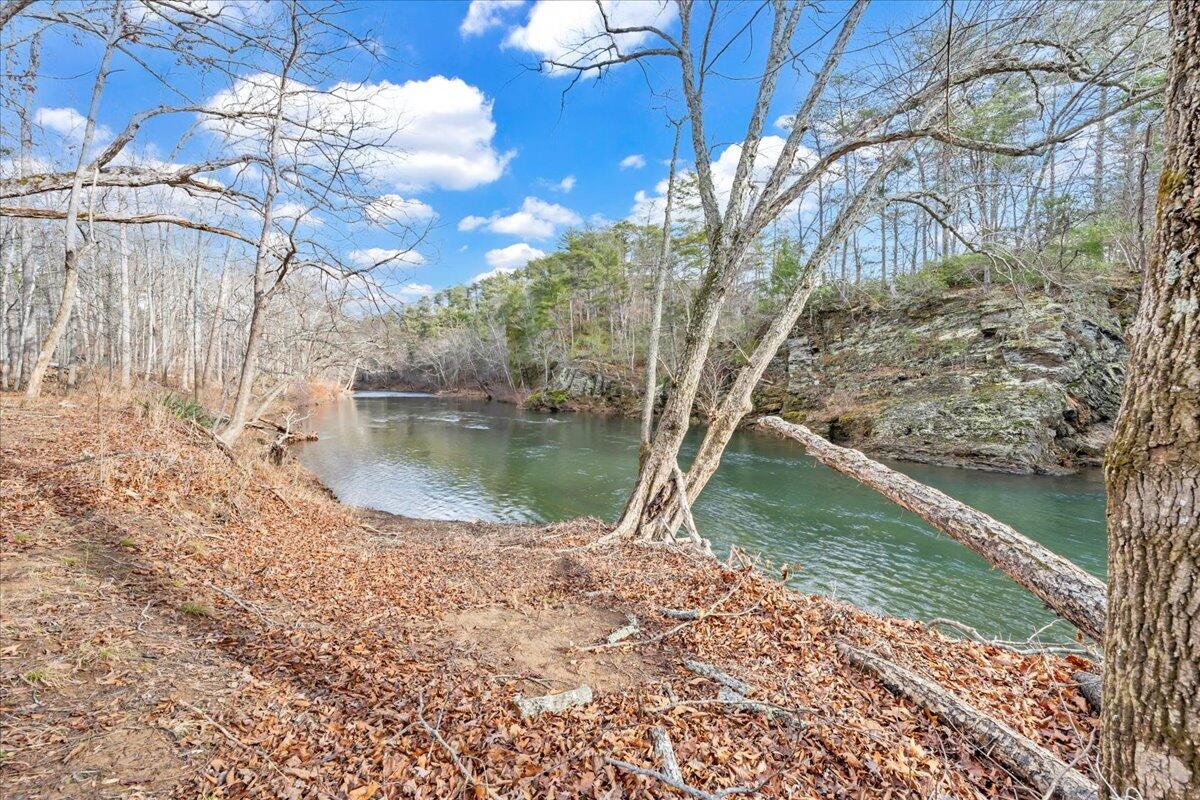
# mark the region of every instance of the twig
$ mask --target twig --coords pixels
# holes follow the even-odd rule
[[[730,598],[743,584],[746,576],[744,574],[729,591],[706,609],[694,619],[685,621],[657,635],[644,639],[633,641],[623,641],[610,644],[608,642],[577,648],[581,651],[591,651],[626,646],[636,646],[655,643],[664,639],[687,627],[712,615],[714,611]]]
[[[255,615],[261,620],[269,625],[275,626],[278,624],[257,609],[241,599],[236,595],[229,591],[218,586],[210,581],[206,581],[205,585],[222,595],[243,609]]]
[[[1095,730],[1093,729],[1089,734],[1088,739],[1085,745],[1080,751],[1064,768],[1052,781],[1043,795],[1042,800],[1051,800],[1059,783],[1069,770],[1073,769],[1091,749],[1095,738]]]
[[[984,636],[976,629],[963,623],[944,618],[935,618],[926,623],[930,627],[947,627],[957,631],[965,636],[970,640],[978,643],[997,647],[1023,656],[1045,654],[1072,655],[1094,655],[1090,649],[1063,645],[1045,645],[1033,644],[1033,640],[1040,632],[1036,632],[1024,643],[1013,642],[997,639],[989,639]]]
[[[231,742],[245,749],[260,755],[276,772],[287,777],[279,765],[272,759],[270,755],[260,748],[247,744],[211,716],[199,708],[179,699],[173,699],[173,702],[199,716],[212,725]]]
[[[457,752],[447,741],[438,730],[429,724],[424,717],[425,701],[423,694],[419,694],[416,714],[418,723],[429,735],[432,739],[449,753],[452,761],[464,779],[467,786],[475,785],[475,781],[470,771],[462,761]]]
[[[627,762],[609,757],[604,757],[604,763],[626,771],[633,774],[655,779],[690,796],[704,800],[717,800],[732,795],[748,795],[757,792],[765,781],[753,787],[745,786],[736,786],[710,793],[692,786],[659,771],[641,767]]]

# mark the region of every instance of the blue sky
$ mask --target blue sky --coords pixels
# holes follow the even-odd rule
[[[468,2],[375,2],[358,3],[347,21],[358,33],[375,38],[386,53],[381,63],[349,65],[344,79],[419,85],[438,77],[460,81],[459,90],[480,93],[473,122],[486,124],[489,113],[495,133],[477,142],[502,169],[457,182],[471,184],[453,189],[435,177],[419,187],[402,180],[388,190],[431,207],[438,217],[423,248],[424,264],[404,268],[400,280],[437,289],[463,282],[491,269],[519,265],[521,253],[552,250],[567,226],[627,218],[639,190],[654,195],[655,184],[664,179],[672,141],[663,106],[680,115],[675,62],[660,58],[648,63],[646,71],[630,64],[610,71],[602,79],[581,81],[564,96],[568,78],[536,73],[538,36],[556,23],[550,12],[562,12],[530,1],[476,9],[475,22],[491,17],[492,26],[464,25],[470,11]],[[99,48],[60,37],[47,40],[43,62],[48,78],[40,83],[36,102],[48,127],[63,127],[63,108],[84,112]],[[122,128],[130,114],[159,102],[180,102],[161,84],[127,62],[120,65],[104,98],[101,122],[113,131]],[[709,141],[717,154],[740,139],[755,87],[752,81],[726,80],[712,84],[709,99]],[[859,29],[865,37],[900,18],[928,12],[929,3],[880,3],[874,6]],[[191,120],[176,119],[150,127],[137,143],[161,156]],[[186,69],[178,68],[167,82],[194,99],[211,97],[223,84],[202,85]],[[771,118],[787,112],[807,83],[806,74],[793,74],[782,80]],[[806,17],[805,41],[820,40],[823,30],[838,23],[846,3],[832,2],[820,18]],[[383,231],[356,230],[346,247],[386,249],[397,246]],[[652,2],[627,3],[624,14],[658,16],[659,22],[677,29],[671,13]],[[729,75],[744,74],[754,67],[740,43],[725,57]],[[437,106],[440,92],[425,92],[420,102]],[[818,62],[831,35],[814,47],[812,63]],[[752,24],[762,36],[769,21],[764,13]],[[746,18],[756,4],[745,4],[731,12]]]

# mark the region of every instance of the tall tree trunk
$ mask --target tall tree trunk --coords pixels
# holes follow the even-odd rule
[[[220,438],[228,444],[235,442],[242,432],[248,420],[249,405],[253,390],[262,335],[262,318],[278,281],[268,286],[268,262],[272,256],[270,242],[272,234],[273,208],[279,189],[279,148],[290,74],[300,47],[299,33],[293,16],[291,51],[284,61],[280,70],[278,92],[268,134],[266,185],[263,200],[262,225],[257,243],[253,284],[252,309],[246,347],[234,402],[229,421]]]
[[[861,225],[870,210],[870,201],[878,196],[886,178],[913,147],[910,143],[897,146],[880,163],[854,197],[844,206],[826,235],[817,245],[788,301],[775,315],[749,359],[747,365],[740,370],[708,427],[701,445],[686,477],[687,508],[692,506],[719,466],[723,452],[742,420],[752,409],[753,392],[779,349],[794,329],[827,264],[838,247],[844,245],[851,233]],[[673,535],[681,523],[685,507],[676,493],[668,501],[667,528]]]
[[[655,276],[653,305],[646,358],[646,391],[643,400],[640,443],[643,449],[649,447],[652,430],[654,404],[656,399],[657,369],[665,288],[670,269],[671,229],[676,167],[682,124],[676,124],[675,136],[669,174],[661,242]]]
[[[9,317],[8,297],[10,281],[10,272],[15,272],[17,265],[17,234],[16,227],[10,224],[9,228],[8,249],[8,258],[0,262],[0,390],[8,391],[9,385],[9,337],[8,332],[10,328]]]
[[[131,337],[131,312],[129,258],[129,252],[125,225],[119,225],[119,288],[120,320],[118,336],[118,345],[120,369],[120,388],[127,391],[132,384],[133,359]]]
[[[190,286],[189,327],[189,359],[191,363],[190,377],[192,384],[193,399],[198,400],[202,381],[202,374],[200,352],[200,339],[201,329],[199,293],[201,268],[201,245],[200,236],[198,231],[196,245],[197,249]]]
[[[1145,800],[1182,800],[1200,797],[1200,77],[1200,0],[1171,0],[1172,54],[1167,78],[1165,144],[1155,232],[1132,336],[1125,391],[1106,465],[1109,551],[1109,614],[1104,675],[1102,741],[1104,775],[1116,793],[1136,792]]]
[[[123,33],[123,4],[115,1],[110,29],[94,84],[82,138],[79,144],[79,154],[72,187],[69,193],[64,228],[64,278],[58,308],[44,341],[26,387],[25,400],[39,397],[44,377],[70,318],[78,283],[78,267],[77,226],[87,154],[94,137],[100,100],[107,77],[112,54]]]
[[[731,286],[741,268],[745,253],[732,254],[725,251],[717,251],[695,298],[676,380],[657,425],[650,446],[641,462],[638,477],[621,517],[611,534],[612,538],[628,538],[654,530],[672,486],[679,451],[690,425],[691,414],[704,365],[707,359],[721,309]]]
[[[1092,190],[1093,196],[1093,212],[1099,213],[1104,206],[1104,188],[1105,142],[1107,134],[1105,113],[1107,109],[1108,86],[1101,87],[1099,100],[1101,117],[1096,130],[1096,149],[1094,155],[1093,184]]]
[[[227,264],[223,262],[221,274],[218,283],[218,289],[212,321],[210,326],[201,375],[201,383],[206,385],[213,377],[212,367],[214,351],[218,353],[218,364],[220,359],[221,321],[221,316],[223,312],[223,303],[226,291],[227,269]],[[223,374],[218,366],[216,372],[218,377]],[[226,250],[225,261],[227,262],[228,252]]]

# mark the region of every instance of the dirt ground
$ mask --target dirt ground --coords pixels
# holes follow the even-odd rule
[[[711,793],[740,784],[772,798],[1037,797],[963,737],[841,660],[837,642],[873,649],[955,691],[1086,772],[1095,763],[1095,720],[1069,676],[1085,662],[952,640],[915,622],[877,617],[827,598],[799,594],[751,567],[635,545],[588,547],[604,530],[594,519],[537,527],[408,520],[341,507],[297,465],[269,466],[261,444],[248,440],[231,459],[206,434],[153,400],[51,398],[25,410],[5,396],[0,417],[3,636],[0,642],[0,794],[7,798],[188,797],[378,798],[383,797],[679,797],[659,782],[615,768],[606,757],[656,768],[649,731],[660,727],[670,735],[686,782]],[[754,686],[754,698],[791,710],[773,716],[714,702],[720,686],[684,668],[686,657],[708,662]],[[595,692],[591,703],[558,714],[522,719],[513,698],[559,692],[586,684]],[[596,646],[633,617],[641,629],[618,647]],[[663,609],[711,611],[699,621],[681,624]]]

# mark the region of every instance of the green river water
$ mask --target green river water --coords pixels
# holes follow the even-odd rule
[[[545,523],[587,514],[613,520],[633,482],[639,433],[635,419],[529,412],[510,405],[409,394],[367,392],[321,409],[310,422],[321,438],[299,449],[300,458],[344,502],[417,518]],[[694,509],[698,526],[722,556],[730,542],[800,566],[790,583],[799,590],[835,596],[875,612],[924,620],[948,616],[989,634],[1023,639],[1053,618],[1035,598],[994,570],[980,558],[875,493],[811,460],[797,444],[746,431],[733,438],[720,468]],[[1104,489],[1098,472],[1063,477],[1021,476],[898,463],[892,466],[1010,524],[1097,575],[1105,572]],[[701,433],[693,430],[683,455],[685,470]],[[1062,640],[1072,634],[1064,623],[1042,636]]]

